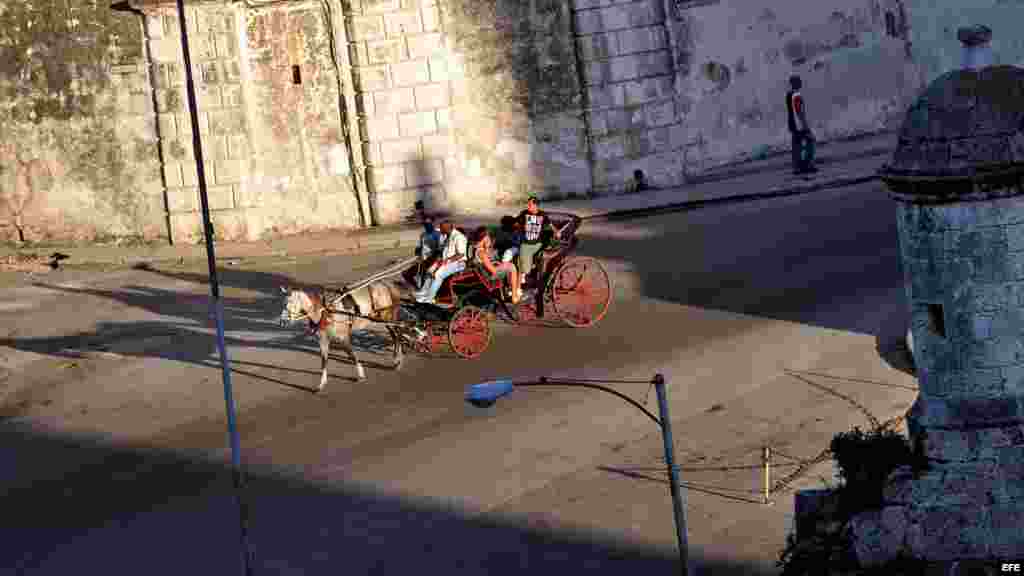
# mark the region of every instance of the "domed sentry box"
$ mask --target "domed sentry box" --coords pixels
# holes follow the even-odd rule
[[[983,26],[961,29],[958,35],[964,46],[964,66],[937,78],[908,110],[892,160],[878,174],[897,203],[898,226],[920,391],[908,415],[908,430],[917,450],[929,459],[925,472],[902,468],[889,479],[883,509],[858,515],[853,522],[855,549],[862,564],[874,565],[904,554],[931,561],[1024,559],[1024,68],[987,65],[984,51],[992,31]]]

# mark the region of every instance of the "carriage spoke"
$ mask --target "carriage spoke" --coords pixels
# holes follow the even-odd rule
[[[475,358],[484,352],[490,343],[491,333],[488,314],[475,306],[467,306],[456,312],[449,324],[449,342],[453,350],[460,356],[467,358]]]
[[[609,306],[611,295],[611,284],[608,274],[599,262],[590,258],[572,258],[557,270],[553,293],[554,307],[559,316],[572,327],[585,327],[594,325],[603,318]]]

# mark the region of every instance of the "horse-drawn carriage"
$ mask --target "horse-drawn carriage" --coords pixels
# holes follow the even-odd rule
[[[547,212],[547,216],[554,222],[567,225],[559,238],[545,238],[545,249],[538,254],[538,261],[526,282],[525,293],[530,296],[517,305],[511,304],[510,288],[502,278],[494,276],[478,264],[470,263],[465,270],[447,278],[443,283],[434,304],[403,303],[413,320],[421,322],[429,338],[416,344],[425,351],[438,351],[446,342],[455,353],[465,358],[475,358],[485,351],[491,339],[490,319],[501,313],[511,322],[520,323],[544,317],[548,305],[560,320],[573,327],[581,328],[595,325],[604,317],[610,305],[611,283],[608,273],[596,259],[570,255],[579,242],[576,232],[583,219],[571,214]]]
[[[351,331],[364,329],[372,324],[386,325],[394,343],[395,369],[401,366],[404,347],[426,354],[438,353],[447,347],[462,358],[478,358],[488,347],[492,338],[491,319],[501,314],[514,323],[527,323],[535,318],[543,319],[549,306],[557,318],[572,327],[581,328],[596,325],[608,312],[612,291],[610,276],[596,259],[571,255],[579,243],[576,233],[583,219],[571,214],[547,211],[548,218],[563,227],[559,238],[549,234],[531,274],[527,279],[523,300],[518,304],[511,304],[510,290],[502,278],[494,276],[481,266],[471,262],[466,269],[447,278],[443,283],[434,303],[418,303],[403,297],[395,284],[384,282],[400,275],[417,262],[416,258],[399,262],[359,282],[337,290],[323,289],[318,295],[296,290],[287,293],[287,302],[281,316],[283,324],[307,319],[320,337],[323,366],[320,389],[325,385],[327,355],[332,339],[346,348],[356,365],[359,377],[364,378],[363,370],[351,347]]]

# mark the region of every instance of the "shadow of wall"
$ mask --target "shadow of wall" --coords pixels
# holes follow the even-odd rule
[[[202,573],[232,573],[239,569],[240,554],[237,509],[232,498],[231,473],[224,463],[149,447],[113,445],[97,439],[39,432],[26,425],[7,423],[0,426],[0,453],[11,466],[1,470],[5,512],[0,520],[0,532],[6,544],[0,554],[0,566],[6,572],[31,576],[66,574],[86,566],[114,574],[179,574],[199,568]],[[482,517],[434,502],[413,500],[371,491],[343,483],[316,483],[298,479],[280,471],[251,468],[245,493],[250,511],[249,527],[255,574],[306,573],[392,574],[410,571],[455,574],[559,574],[570,573],[621,574],[626,571],[675,572],[674,552],[621,543],[596,534],[569,533],[554,527],[531,526],[511,519]],[[699,549],[690,552],[704,574],[759,575],[767,572],[741,563],[702,558]]]

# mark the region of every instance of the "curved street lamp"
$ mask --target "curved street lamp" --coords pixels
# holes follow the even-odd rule
[[[669,415],[665,380],[662,374],[657,374],[649,381],[642,382],[653,384],[657,393],[660,418],[631,398],[598,382],[614,382],[602,381],[567,379],[560,379],[541,377],[536,380],[520,381],[509,379],[499,379],[471,385],[466,390],[465,401],[478,408],[485,408],[493,405],[501,398],[510,394],[518,387],[548,386],[575,387],[594,389],[616,396],[640,411],[660,427],[662,433],[666,464],[670,482],[670,493],[672,498],[681,574],[685,576],[689,575],[686,520],[678,476],[678,470],[674,462],[674,446]],[[618,381],[618,383],[641,383],[636,381],[628,382]]]

